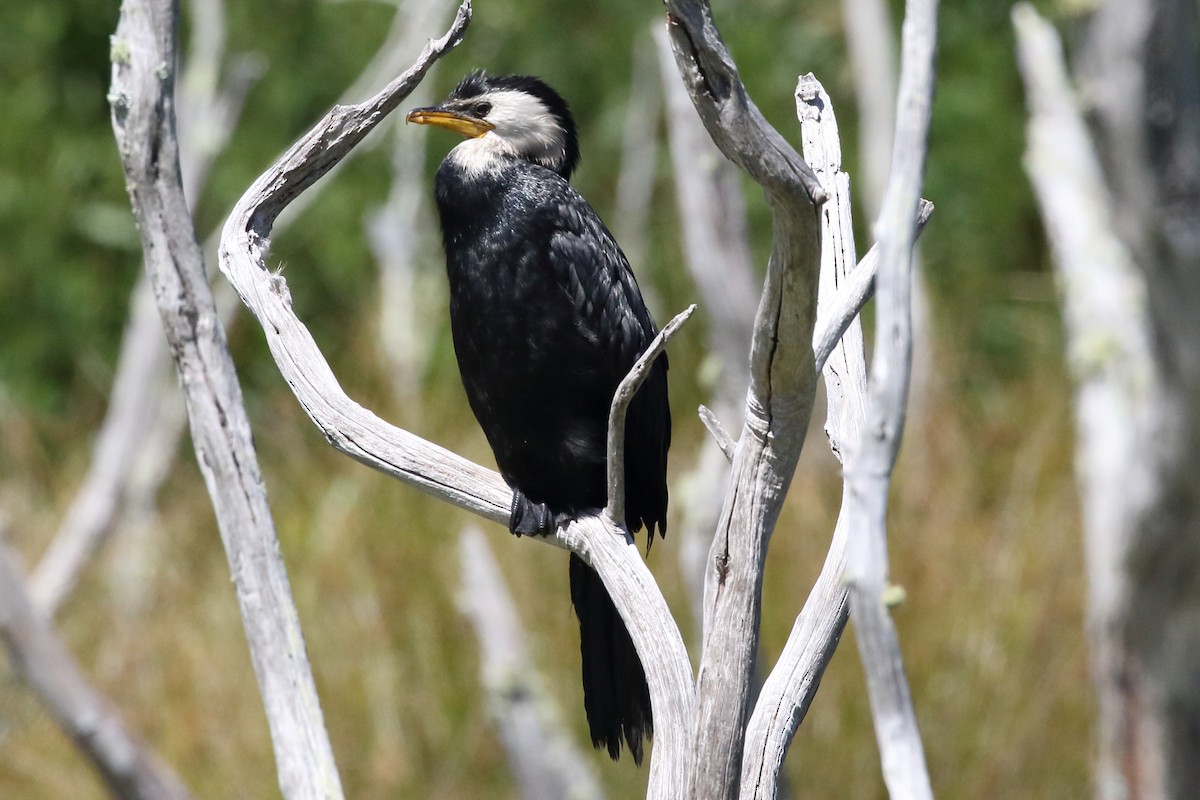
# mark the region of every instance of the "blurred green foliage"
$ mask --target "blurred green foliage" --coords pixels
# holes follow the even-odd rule
[[[1070,463],[1069,416],[1054,295],[1039,219],[1020,167],[1024,115],[1005,3],[961,0],[945,4],[926,194],[938,208],[920,245],[931,302],[933,368],[923,410],[909,430],[894,507],[894,577],[911,588],[898,616],[936,785],[942,797],[1082,795],[1086,790],[1088,704],[1082,647],[1080,558]],[[453,604],[457,573],[452,535],[465,516],[329,452],[283,386],[254,323],[233,325],[231,339],[344,779],[351,796],[509,797],[514,790],[479,697],[473,644]],[[0,500],[31,563],[45,546],[80,477],[106,397],[140,255],[107,116],[108,59],[116,2],[0,3],[0,242]],[[201,796],[262,796],[274,791],[271,755],[210,510],[189,452],[163,493],[159,566],[149,608],[126,620],[103,570],[94,570],[61,617],[63,631],[97,680]],[[427,333],[435,346],[418,409],[397,406],[377,350],[377,271],[363,237],[363,218],[389,191],[387,147],[357,158],[272,248],[303,317],[356,399],[414,423],[415,431],[483,463],[491,462],[459,389],[443,313]],[[585,155],[577,184],[611,220],[632,57],[662,13],[654,2],[563,3],[546,0],[478,0],[467,39],[434,74],[437,95],[472,68],[540,74],[570,99],[580,123]],[[215,228],[246,185],[340,96],[384,38],[394,10],[376,3],[248,0],[228,4],[229,52],[261,52],[269,66],[194,210],[201,238]],[[814,71],[830,92],[839,115],[848,171],[856,172],[856,124],[838,3],[719,0],[714,11],[752,95],[769,120],[796,142],[793,94],[797,74]],[[843,646],[792,752],[791,775],[798,792],[821,797],[883,797],[854,649]],[[777,652],[823,556],[839,493],[837,472],[816,435],[803,462],[773,550],[765,592],[764,655]],[[496,546],[569,724],[582,739],[574,630],[561,555],[543,547]],[[100,797],[92,774],[31,702],[0,702],[0,796]],[[660,319],[696,299],[680,263],[675,203],[665,153],[660,155],[649,235],[651,259],[634,267],[657,298]],[[699,440],[701,321],[673,347],[672,398],[678,427],[671,469],[685,471]],[[613,797],[637,795],[646,773],[597,759]],[[668,544],[651,559],[673,606],[685,615],[684,594]],[[748,189],[753,247],[763,257],[769,246],[769,216],[755,189]],[[430,169],[453,142],[436,135],[429,140]],[[437,237],[429,238],[428,262],[438,264]]]

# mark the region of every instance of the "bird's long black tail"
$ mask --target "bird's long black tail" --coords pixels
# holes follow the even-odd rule
[[[644,670],[627,629],[598,574],[573,553],[570,558],[570,584],[572,601],[580,623],[584,703],[593,745],[598,748],[605,747],[612,758],[618,759],[623,738],[636,763],[641,765],[643,736],[652,738],[653,730],[650,698]]]

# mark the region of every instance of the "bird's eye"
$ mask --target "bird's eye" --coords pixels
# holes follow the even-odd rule
[[[480,118],[486,117],[488,113],[492,110],[492,103],[484,101],[475,104],[472,110]]]

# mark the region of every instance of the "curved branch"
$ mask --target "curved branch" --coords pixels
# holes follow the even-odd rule
[[[470,15],[470,0],[465,0],[449,33],[428,45],[416,64],[377,95],[362,104],[336,107],[254,182],[238,202],[225,225],[220,248],[221,269],[262,326],[278,368],[307,414],[335,448],[363,463],[448,502],[505,526],[508,520],[513,494],[498,474],[386,422],[351,399],[342,388],[307,330],[294,313],[284,277],[268,270],[266,259],[273,222],[289,203],[330,169],[412,91],[432,63],[460,40]],[[626,623],[645,669],[651,697],[656,735],[649,794],[653,797],[677,796],[686,784],[686,758],[694,704],[694,687],[687,652],[664,599],[631,539],[619,528],[599,516],[580,518],[549,537],[525,537],[571,549],[598,572]]]
[[[606,467],[608,494],[608,502],[605,512],[609,520],[620,526],[625,519],[625,423],[629,405],[648,374],[650,367],[663,352],[669,340],[695,312],[697,306],[693,304],[669,321],[658,333],[647,348],[635,362],[617,388],[610,406],[607,436],[607,458]]]

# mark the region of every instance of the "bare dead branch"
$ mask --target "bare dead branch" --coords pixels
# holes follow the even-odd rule
[[[692,304],[663,326],[617,387],[610,406],[607,435],[607,460],[606,473],[608,493],[608,503],[604,512],[610,521],[619,526],[623,524],[625,517],[625,460],[624,456],[626,415],[630,403],[647,376],[651,365],[664,351],[669,340],[695,312],[696,305]]]
[[[827,301],[823,301],[818,313],[813,343],[815,365],[818,372],[823,369],[827,359],[851,322],[855,320],[862,309],[875,292],[875,279],[879,263],[879,249],[877,245],[871,248],[850,274],[840,278],[836,294]],[[916,236],[920,236],[933,212],[934,204],[922,198],[918,204]]]
[[[685,264],[701,297],[707,316],[708,349],[700,374],[716,417],[739,425],[749,380],[749,350],[754,316],[760,290],[749,247],[745,207],[739,170],[714,146],[681,80],[665,27],[654,26],[653,38],[666,108],[666,123]],[[679,560],[686,581],[696,628],[701,632],[706,565],[728,478],[729,462],[715,441],[706,440],[691,470],[676,479],[671,493],[680,512],[675,541]]]
[[[230,566],[274,745],[281,789],[286,798],[343,796],[303,643],[301,632],[265,496],[238,383],[204,272],[203,260],[183,192],[174,114],[175,53],[178,10],[173,3],[125,0],[113,43],[113,76],[110,96],[114,128],[132,204],[142,237],[147,268],[185,391],[197,460],[211,495]]]
[[[83,569],[115,529],[118,511],[134,492],[132,484],[147,471],[137,465],[146,449],[175,451],[182,424],[170,420],[180,415],[177,386],[147,274],[141,273],[131,294],[129,318],[123,335],[108,409],[95,443],[88,470],[52,542],[31,576],[30,590],[39,611],[51,618],[74,588]],[[183,69],[178,101],[179,128],[185,135],[179,149],[186,196],[193,205],[206,181],[212,161],[227,143],[246,95],[262,71],[261,59],[249,56],[239,57],[224,84],[219,78],[225,38],[223,6],[220,2],[191,3],[195,18],[191,54]],[[170,382],[160,379],[170,372]]]
[[[28,593],[14,553],[0,537],[0,635],[16,673],[36,692],[67,736],[71,738],[99,772],[113,795],[131,800],[186,800],[191,796],[178,778],[139,737],[129,730],[116,709],[87,681],[69,650],[53,631],[47,618],[36,610]]]
[[[480,529],[469,525],[460,536],[462,583],[459,594],[461,608],[471,623],[480,647],[480,671],[491,717],[496,724],[522,795],[527,800],[559,800],[566,798],[597,800],[604,796],[595,771],[564,728],[557,709],[527,651],[520,618],[491,549]]]
[[[876,336],[865,427],[861,439],[848,453],[845,472],[849,487],[847,576],[859,650],[864,667],[886,785],[892,799],[933,797],[896,633],[883,599],[887,585],[886,516],[890,477],[904,428],[911,360],[912,335],[910,309],[912,252],[927,149],[928,129],[934,84],[934,62],[938,1],[934,0],[909,0],[906,6],[892,168],[876,233],[880,248]]]
[[[729,462],[733,461],[737,441],[730,435],[714,412],[703,404],[699,408],[699,417],[713,438],[719,448]]]
[[[766,548],[804,440],[815,390],[811,343],[816,301],[820,237],[817,209],[826,197],[816,177],[792,147],[767,123],[747,95],[731,57],[715,26],[707,2],[667,1],[668,27],[677,66],[699,115],[718,149],[764,188],[773,213],[773,248],[753,330],[750,379],[745,422],[735,457],[730,484],[712,545],[706,574],[704,636],[698,686],[698,720],[689,789],[693,796],[735,797],[741,770],[742,744],[758,647],[762,571]]]
[[[220,250],[221,268],[260,322],[279,369],[305,411],[334,447],[367,465],[494,522],[507,523],[513,494],[497,474],[379,419],[346,396],[306,328],[294,315],[283,276],[269,272],[266,261],[273,221],[287,205],[320,176],[327,172],[412,90],[432,62],[460,39],[470,13],[470,2],[464,3],[449,34],[429,44],[416,64],[372,99],[357,105],[336,107],[252,184],[235,207],[225,227]],[[652,702],[656,738],[649,779],[651,797],[680,797],[686,784],[686,765],[695,699],[690,663],[680,635],[661,594],[631,539],[620,529],[598,516],[581,518],[548,537],[525,537],[569,548],[592,566],[603,580],[630,632],[645,669]]]
[[[803,719],[842,634],[848,615],[848,589],[842,580],[846,559],[846,505],[845,498],[824,565],[778,660],[764,684],[747,727],[741,781],[741,798],[777,798],[783,762],[795,732]],[[811,74],[801,77],[795,93],[805,157],[830,198],[822,208],[823,239],[818,317],[829,315],[828,306],[842,296],[843,284],[865,266],[856,269],[849,178],[841,169],[840,141],[831,101],[820,84]],[[840,459],[845,441],[856,441],[861,431],[866,393],[866,370],[861,324],[855,315],[836,345],[831,361],[823,369],[828,398],[826,428],[834,454]]]
[[[145,521],[152,514],[154,498],[168,471],[186,422],[159,315],[146,274],[142,274],[130,296],[130,316],[119,353],[110,404],[95,445],[89,469],[47,551],[39,561],[30,578],[31,593],[40,611],[52,617],[77,584],[80,574],[117,526],[117,515],[124,504],[128,519]],[[222,16],[203,2],[194,9],[204,18],[194,29],[192,50],[203,62],[190,68],[180,87],[177,127],[183,135],[199,124],[202,130],[184,138],[180,145],[181,169],[185,177],[185,196],[191,200],[200,192],[213,159],[228,142],[245,97],[262,70],[261,59],[249,55],[236,58],[223,85],[214,85],[220,69],[215,50],[223,48],[224,34],[219,28]],[[380,80],[380,61],[389,61],[412,49],[401,45],[422,28],[399,12],[391,35],[355,86]],[[222,300],[222,287],[215,288],[219,317],[229,321],[231,304]],[[303,195],[311,203],[328,183],[323,183]],[[276,230],[282,230],[296,215],[277,221]]]

